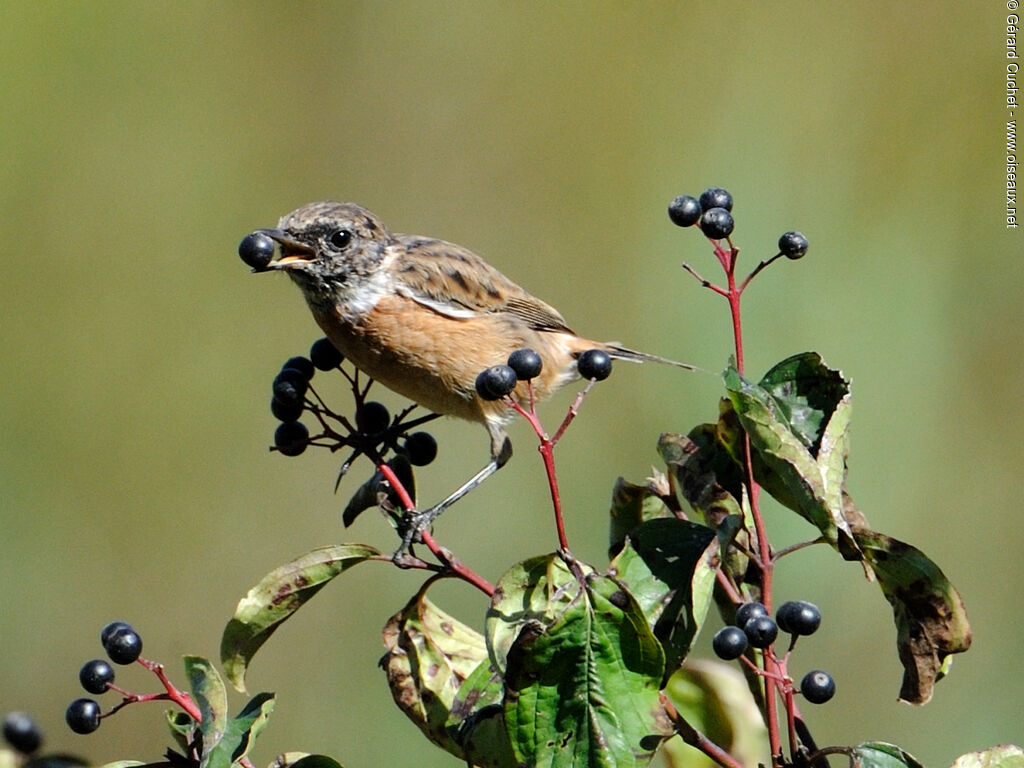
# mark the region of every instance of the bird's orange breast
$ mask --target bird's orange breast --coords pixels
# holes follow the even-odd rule
[[[435,412],[481,422],[505,419],[508,414],[506,405],[482,401],[475,393],[475,380],[480,372],[490,366],[505,363],[510,353],[518,348],[531,347],[539,353],[544,364],[541,375],[533,382],[535,397],[544,398],[571,377],[572,352],[583,341],[570,334],[541,332],[531,328],[520,319],[505,313],[485,313],[465,318],[452,318],[429,309],[410,299],[392,294],[381,298],[373,308],[348,321],[342,307],[326,312],[313,309],[316,320],[327,336],[359,369],[390,389]],[[525,385],[519,384],[516,395],[526,397]]]

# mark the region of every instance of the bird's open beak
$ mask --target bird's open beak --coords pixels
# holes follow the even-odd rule
[[[274,240],[280,247],[280,256],[267,265],[267,269],[287,269],[294,265],[311,261],[316,259],[316,250],[310,246],[293,239],[285,232],[279,229],[260,229],[256,231]]]

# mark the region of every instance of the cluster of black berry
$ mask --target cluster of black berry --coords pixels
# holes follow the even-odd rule
[[[736,611],[736,624],[724,627],[716,633],[712,641],[713,651],[723,660],[734,660],[743,655],[748,648],[769,649],[775,641],[780,629],[791,635],[790,649],[795,645],[797,637],[813,634],[821,624],[821,612],[814,604],[804,601],[792,601],[781,604],[774,620],[761,602],[750,602],[742,604]],[[798,689],[809,702],[817,704],[825,703],[832,698],[835,692],[835,682],[829,674],[819,669],[805,674]]]
[[[334,450],[346,446],[354,448],[356,453],[346,463],[346,467],[360,452],[379,457],[391,449],[404,453],[412,465],[421,466],[431,463],[437,455],[437,442],[428,432],[407,432],[411,427],[432,419],[433,415],[409,422],[403,421],[412,409],[407,409],[393,419],[386,406],[379,402],[365,400],[366,387],[360,389],[355,378],[342,371],[354,389],[357,405],[354,425],[328,408],[312,389],[311,382],[316,371],[340,370],[344,357],[326,337],[312,343],[308,357],[297,356],[288,359],[274,379],[272,387],[271,412],[280,422],[274,433],[274,448],[286,456],[298,456],[310,445],[324,445]],[[321,424],[321,434],[311,438],[308,427],[299,420],[304,412],[311,413]]]
[[[120,665],[131,664],[139,659],[142,648],[142,639],[132,626],[122,621],[115,621],[106,625],[100,633],[101,643],[111,661]],[[65,716],[67,724],[75,733],[84,734],[92,733],[100,726],[101,706],[92,698],[79,698],[69,704]],[[99,695],[111,688],[115,678],[114,668],[105,660],[96,658],[84,664],[79,673],[79,679],[82,686],[88,693]]]
[[[542,371],[543,363],[539,354],[534,349],[522,348],[511,352],[506,364],[493,366],[484,370],[478,375],[475,383],[476,391],[482,399],[490,401],[497,400],[510,394],[519,381],[529,381],[537,377]],[[592,381],[602,381],[610,375],[612,368],[612,358],[601,349],[589,349],[580,354],[577,360],[577,370],[582,378]]]
[[[714,240],[728,238],[733,231],[735,222],[732,215],[733,199],[728,191],[720,187],[712,187],[705,190],[698,198],[688,195],[681,195],[672,200],[668,208],[669,216],[673,223],[681,227],[689,227],[697,224],[705,236]],[[789,231],[781,236],[778,243],[779,254],[793,260],[801,258],[808,252],[808,240],[801,232]]]

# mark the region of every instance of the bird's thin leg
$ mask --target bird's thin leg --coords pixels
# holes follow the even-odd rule
[[[508,461],[512,454],[512,447],[509,439],[502,431],[500,447],[494,452],[490,461],[467,481],[439,503],[425,510],[405,514],[402,523],[402,542],[399,549],[394,553],[393,559],[396,563],[400,563],[422,531],[428,528],[445,510],[463,497],[500,469]]]

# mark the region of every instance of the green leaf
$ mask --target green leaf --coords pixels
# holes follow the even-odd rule
[[[249,663],[255,654],[279,626],[335,577],[348,568],[380,554],[379,550],[363,545],[335,545],[316,549],[277,568],[256,584],[238,604],[234,615],[225,628],[221,643],[221,661],[228,679],[238,691],[245,691],[244,677]]]
[[[262,693],[254,697],[236,717],[228,719],[223,736],[210,751],[204,751],[202,766],[206,768],[228,768],[246,756],[255,738],[265,725],[274,707],[274,694]]]
[[[684,720],[734,757],[742,765],[769,765],[768,732],[762,715],[750,691],[748,681],[735,665],[711,660],[690,661],[673,675],[664,691]],[[678,738],[667,741],[662,751],[670,768],[711,768],[718,765],[713,760]]]
[[[851,763],[854,768],[925,768],[918,760],[898,746],[882,742],[866,742],[854,747],[851,753]]]
[[[740,433],[738,420],[728,400],[723,400],[720,408],[721,414],[719,424],[701,424],[685,436],[664,433],[659,440],[658,450],[676,479],[685,500],[707,525],[715,527],[718,533],[723,558],[723,567],[740,583],[747,571],[748,559],[743,550],[749,539],[747,531],[754,527],[748,504],[740,504],[739,499],[746,499],[738,463],[732,454],[732,444]],[[735,541],[742,546],[731,547]]]
[[[951,768],[1024,768],[1024,750],[1014,745],[1001,745],[984,750],[966,754],[960,757],[952,764]]]
[[[120,760],[104,764],[99,768],[135,768],[138,766],[148,765],[143,762],[135,760]],[[36,759],[26,764],[26,768],[31,768],[32,764],[36,762]],[[47,760],[47,758],[41,758],[40,761]],[[72,764],[79,764],[77,763],[69,763]]]
[[[502,705],[504,694],[503,680],[489,659],[484,659],[463,683],[453,703],[446,727],[449,733],[460,747],[467,763],[480,768],[514,768],[517,764],[505,723]]]
[[[674,518],[651,519],[633,530],[619,556],[612,562],[609,574],[630,592],[643,612],[649,625],[664,648],[666,659],[665,678],[671,675],[685,658],[703,622],[712,599],[719,549],[715,530],[704,525]]]
[[[195,729],[197,724],[188,714],[180,710],[167,710],[165,713],[169,729],[178,746],[183,752],[187,752]]]
[[[190,682],[191,694],[201,713],[201,720],[198,725],[201,732],[204,758],[203,763],[204,768],[209,764],[209,756],[224,735],[227,724],[227,695],[224,683],[210,661],[200,656],[185,656],[184,663],[187,676]]]
[[[500,672],[504,673],[507,655],[524,626],[537,624],[544,626],[551,615],[557,614],[559,606],[566,609],[578,598],[575,592],[567,587],[565,563],[559,557],[550,554],[538,556],[516,564],[505,573],[497,585],[485,622],[485,633],[488,652],[492,662]],[[584,568],[586,573],[593,572]]]
[[[812,351],[794,355],[780,362],[767,372],[758,384],[774,399],[780,419],[786,422],[792,431],[813,455],[817,455],[826,427],[839,403],[845,400],[849,394],[849,383],[839,371],[830,369],[825,365],[820,355]]]
[[[946,673],[949,655],[969,650],[971,641],[971,631],[960,595],[936,564],[916,548],[883,534],[867,530],[856,530],[856,539],[865,561],[874,572],[884,595],[892,606],[897,630],[897,650],[905,671],[899,699],[915,704],[926,704],[932,696],[934,684]]]
[[[738,464],[721,442],[717,424],[703,424],[695,428],[686,436],[669,433],[663,434],[659,439],[658,450],[669,470],[677,480],[678,487],[684,499],[702,518],[707,524],[716,527],[729,515],[742,515],[738,500],[742,494],[742,480]]]
[[[613,555],[619,552],[628,534],[638,525],[646,520],[663,517],[669,512],[650,482],[643,485],[631,483],[620,477],[616,481],[613,489],[610,516],[609,554]]]
[[[837,548],[855,549],[850,528],[843,514],[843,483],[845,479],[845,433],[849,420],[848,392],[834,405],[830,414],[840,419],[835,426],[818,434],[818,444],[826,435],[830,436],[829,450],[818,460],[806,442],[809,419],[794,427],[784,420],[785,408],[765,389],[744,379],[732,368],[725,373],[726,387],[742,427],[749,437],[751,445],[766,470],[775,476],[787,493],[773,495],[817,527],[827,541]],[[771,481],[766,481],[764,486],[771,488]],[[837,462],[844,463],[840,471]]]
[[[499,581],[500,604],[507,606],[510,599],[534,614],[539,596],[549,596],[540,618],[522,622],[503,613],[519,631],[506,656],[505,722],[519,763],[532,766],[634,766],[647,764],[661,741],[673,732],[658,698],[665,657],[636,600],[614,580],[596,575],[584,576],[580,566],[573,571],[558,556],[548,556],[548,568],[538,568],[535,560],[519,566]],[[540,575],[536,583],[522,582],[519,577],[525,573]]]
[[[386,652],[381,661],[395,702],[430,740],[452,754],[464,759],[463,747],[454,739],[448,728],[449,717],[455,698],[463,683],[488,656],[481,635],[441,610],[421,592],[385,624],[383,635]]]

